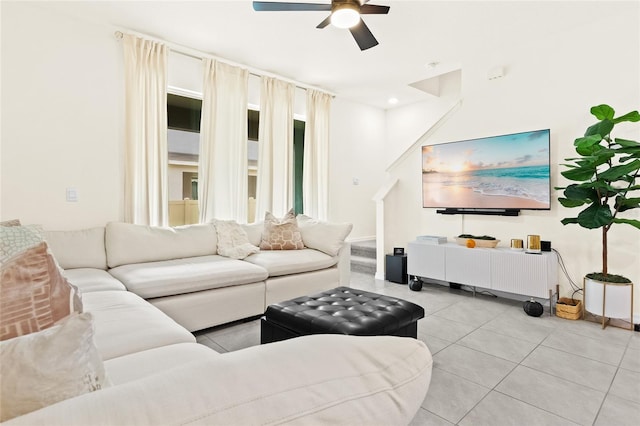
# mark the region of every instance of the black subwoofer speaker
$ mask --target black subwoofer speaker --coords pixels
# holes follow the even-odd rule
[[[393,255],[386,255],[386,280],[397,283],[404,284],[408,284],[407,265],[407,254],[395,256]]]
[[[551,252],[551,242],[549,241],[541,241],[541,251]]]

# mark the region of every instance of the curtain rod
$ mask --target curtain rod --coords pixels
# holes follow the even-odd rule
[[[191,48],[152,37],[134,31],[126,30],[127,32],[137,36],[165,44],[173,52],[196,59],[210,59],[226,63],[227,64],[247,69],[251,75],[259,77],[265,76],[279,79],[289,83],[291,83],[300,88],[317,90],[335,97],[337,95],[324,89],[306,84],[290,79],[249,66],[212,55],[201,52]],[[115,38],[119,40],[123,39],[124,35],[124,31],[116,30],[114,33]]]

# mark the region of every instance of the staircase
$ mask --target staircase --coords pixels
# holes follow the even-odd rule
[[[376,271],[376,239],[366,240],[367,241],[351,242],[351,271],[375,275]]]

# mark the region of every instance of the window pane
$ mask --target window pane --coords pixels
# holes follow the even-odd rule
[[[199,215],[197,198],[199,145],[199,137],[202,100],[172,94],[168,94],[167,98],[168,130],[167,136],[168,150],[169,210],[169,221],[171,226],[175,226],[199,222]]]

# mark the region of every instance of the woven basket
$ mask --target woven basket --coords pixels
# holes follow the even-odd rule
[[[558,301],[565,304],[556,303],[556,316],[566,319],[572,320],[576,320],[582,318],[582,301],[563,297],[560,297]]]

